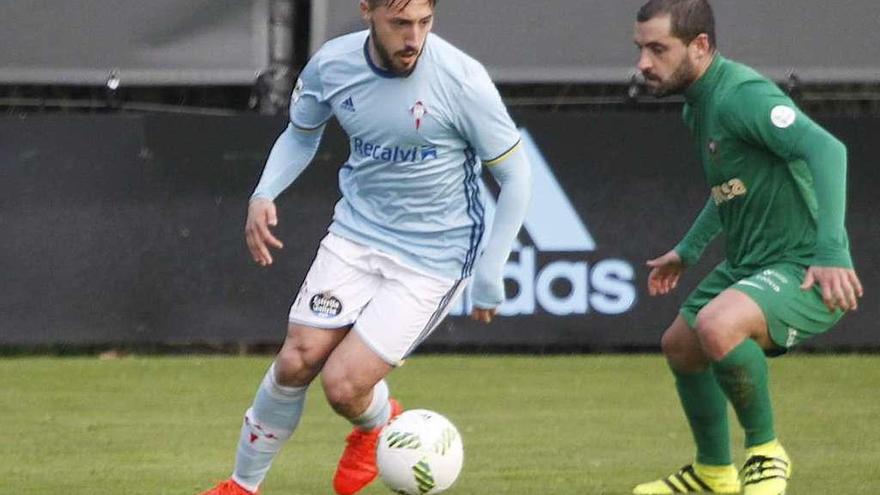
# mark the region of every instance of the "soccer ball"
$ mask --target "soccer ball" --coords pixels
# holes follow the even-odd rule
[[[463,462],[463,444],[458,430],[447,418],[435,412],[423,409],[407,410],[391,421],[382,431],[377,448],[377,463],[381,479],[394,492],[403,495],[428,495],[441,493],[450,487],[456,480],[461,470]]]

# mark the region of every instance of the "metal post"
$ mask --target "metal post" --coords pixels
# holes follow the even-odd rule
[[[287,110],[293,85],[294,36],[295,14],[295,0],[270,0],[269,53],[269,66],[258,78],[258,90],[260,97],[260,110],[261,114],[274,115]]]

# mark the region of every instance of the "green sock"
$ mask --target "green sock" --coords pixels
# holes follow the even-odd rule
[[[747,448],[765,443],[775,439],[772,408],[769,391],[767,360],[761,347],[753,339],[748,339],[727,354],[721,361],[713,363],[712,367],[719,383],[733,406],[740,423],[745,431],[745,443]]]
[[[719,466],[732,464],[727,408],[727,400],[715,377],[711,367],[704,371],[694,374],[684,374],[672,369],[676,382],[676,386],[681,403],[687,418],[697,446],[697,462],[704,465]]]

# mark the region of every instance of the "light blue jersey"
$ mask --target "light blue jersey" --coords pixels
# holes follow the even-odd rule
[[[407,77],[399,77],[372,64],[367,46],[369,31],[362,31],[328,41],[312,58],[299,77],[291,105],[291,125],[301,130],[318,130],[334,115],[350,139],[350,156],[338,174],[342,199],[337,203],[330,232],[394,255],[416,269],[446,278],[461,279],[471,275],[485,231],[481,166],[499,162],[518,147],[520,136],[484,66],[439,37],[430,33],[415,70]]]

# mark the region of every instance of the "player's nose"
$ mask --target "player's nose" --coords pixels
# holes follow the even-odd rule
[[[644,74],[645,73],[651,70],[653,64],[652,63],[649,56],[643,51],[642,51],[638,60],[637,65],[638,70]]]

